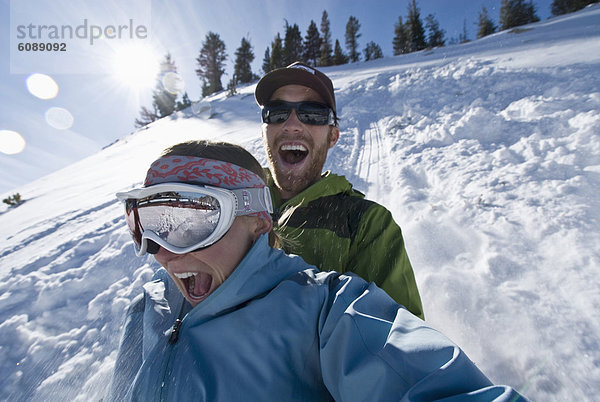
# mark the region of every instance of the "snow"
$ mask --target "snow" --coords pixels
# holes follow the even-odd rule
[[[402,56],[324,69],[334,80],[341,117],[341,140],[331,151],[325,167],[348,177],[355,187],[389,208],[401,226],[423,300],[427,321],[455,340],[494,382],[512,385],[533,400],[566,401],[592,400],[600,391],[600,247],[600,137],[600,4],[578,12],[463,44]],[[17,189],[26,202],[16,208],[0,207],[0,380],[0,400],[100,400],[110,379],[125,310],[158,265],[152,257],[136,258],[114,193],[140,185],[149,164],[165,147],[187,139],[209,138],[242,144],[266,165],[260,132],[259,113],[252,96],[253,84],[228,99],[223,93],[211,98],[211,115],[188,110],[156,122],[77,163]]]

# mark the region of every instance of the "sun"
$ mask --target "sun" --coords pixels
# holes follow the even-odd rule
[[[151,46],[143,44],[130,44],[114,49],[112,64],[112,72],[117,81],[124,85],[133,89],[139,90],[152,87],[155,83],[159,69],[159,60],[155,52]]]

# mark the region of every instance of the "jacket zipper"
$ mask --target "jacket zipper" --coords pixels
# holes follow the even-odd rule
[[[168,381],[171,377],[173,353],[174,346],[178,340],[183,318],[185,315],[184,311],[185,309],[185,304],[186,300],[184,299],[182,303],[178,317],[174,323],[171,332],[168,342],[168,345],[166,350],[168,353],[165,364],[162,371],[162,381],[160,385],[159,390],[160,390],[158,400],[163,402],[166,398],[168,385]]]
[[[168,343],[172,345],[176,343],[178,341],[180,328],[182,323],[182,321],[179,317],[175,322],[172,329],[170,337],[168,341]]]

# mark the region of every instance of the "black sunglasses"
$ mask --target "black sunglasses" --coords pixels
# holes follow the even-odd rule
[[[278,100],[265,103],[262,107],[262,119],[263,123],[272,124],[279,124],[285,122],[289,117],[292,110],[295,110],[299,120],[304,124],[313,125],[336,125],[336,121],[335,114],[329,106],[321,103],[308,101],[298,102],[290,102]]]

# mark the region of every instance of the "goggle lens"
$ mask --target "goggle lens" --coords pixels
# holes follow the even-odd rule
[[[143,231],[149,231],[155,234],[160,239],[173,246],[183,248],[190,247],[201,242],[206,239],[215,231],[221,216],[221,209],[217,199],[209,195],[200,195],[191,193],[175,192],[171,193],[161,193],[137,200],[131,199],[126,201],[126,221],[138,252],[141,248]],[[146,252],[153,253],[158,252],[158,248],[152,240],[146,239],[148,243]]]
[[[296,102],[274,101],[269,102],[262,106],[262,119],[263,123],[272,124],[280,124],[286,121],[289,117],[292,110],[296,110],[297,117],[302,123],[310,125],[335,125],[335,116],[333,110],[327,105],[316,102]]]
[[[220,210],[199,210],[188,207],[153,206],[139,209],[139,218],[143,225],[143,230],[151,230],[163,240],[172,245],[178,247],[188,247],[206,238],[213,232],[217,225],[220,214]]]

